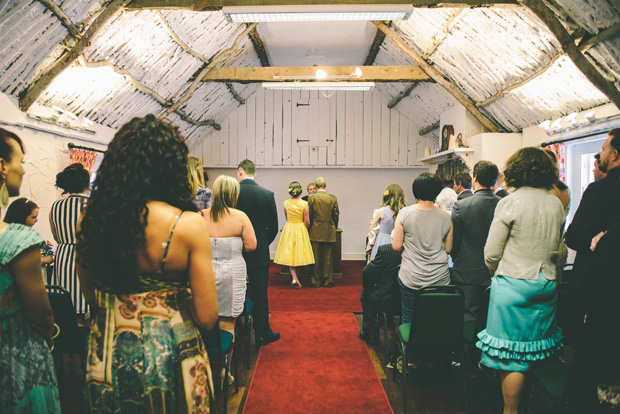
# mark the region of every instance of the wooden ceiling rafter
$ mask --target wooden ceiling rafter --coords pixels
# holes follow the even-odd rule
[[[235,40],[231,47],[223,51],[212,59],[210,63],[205,66],[195,78],[190,86],[182,96],[170,107],[161,112],[159,116],[161,118],[165,118],[190,99],[200,83],[203,77],[213,69],[218,64],[229,57],[231,55],[238,50],[241,40],[252,30],[256,27],[257,23],[248,24],[245,29]]]
[[[39,2],[58,18],[61,23],[69,32],[72,36],[78,39],[81,37],[81,31],[79,27],[73,23],[60,7],[55,3],[51,0],[38,0]]]
[[[243,105],[246,103],[245,99],[238,94],[233,86],[230,82],[226,82],[225,84],[229,91],[238,102],[242,105]]]
[[[413,81],[426,82],[434,82],[419,66],[359,66],[363,74],[358,78],[347,78],[356,71],[357,66],[310,66],[308,67],[251,67],[229,68],[215,68],[203,76],[197,74],[196,78],[206,82],[221,82],[252,83],[282,81],[294,82],[302,80],[307,81],[318,81],[315,77],[317,69],[323,69],[330,75],[344,77],[339,78],[319,80],[323,82],[339,82],[343,81],[352,82],[409,82]]]
[[[131,0],[113,0],[107,7],[103,8],[82,36],[77,41],[74,46],[61,55],[51,67],[44,73],[31,83],[29,80],[30,87],[22,89],[19,94],[19,105],[21,110],[26,112],[30,107],[52,82],[53,80],[72,64],[90,44],[92,40],[100,28],[104,26],[114,15],[125,7]]]
[[[411,83],[393,99],[388,103],[387,108],[391,109],[397,105],[401,100],[410,95],[413,90],[418,84],[419,83],[415,81]]]
[[[458,87],[448,80],[443,75],[421,56],[417,53],[402,39],[391,29],[381,22],[374,22],[374,24],[386,34],[399,48],[416,62],[425,73],[433,79],[456,99],[460,103],[464,106],[469,113],[473,116],[490,132],[503,132],[503,129],[498,126],[490,119],[481,112],[470,99],[461,92]]]
[[[438,129],[440,126],[440,121],[438,121],[430,125],[419,130],[419,135],[421,136],[425,135],[433,130]]]
[[[112,68],[114,72],[124,77],[125,80],[142,93],[151,97],[161,105],[165,107],[170,107],[173,103],[160,95],[155,91],[145,85],[134,77],[128,70],[121,68],[106,60],[94,61],[87,61],[83,55],[78,58],[79,64],[84,67],[91,68],[108,67]],[[221,126],[213,120],[199,121],[193,119],[183,111],[178,108],[175,112],[183,119],[189,123],[199,126],[211,126],[217,130],[221,130]]]
[[[422,59],[427,59],[447,37],[450,33],[452,29],[456,24],[466,9],[462,8],[454,11],[444,24],[442,31],[436,34],[433,38],[433,42],[425,51],[422,55]]]
[[[269,60],[267,51],[264,43],[256,28],[252,29],[248,35],[250,38],[254,47],[255,52],[256,52],[263,67],[267,67],[271,66]]]
[[[380,49],[380,47],[383,42],[385,38],[385,34],[381,30],[377,29],[376,33],[370,48],[369,47],[369,52],[365,60],[364,66],[372,66]]]
[[[559,42],[567,56],[572,60],[575,65],[586,77],[590,82],[609,98],[611,102],[620,108],[620,91],[612,80],[608,80],[588,58],[584,54],[575,43],[575,39],[570,35],[566,29],[554,14],[555,13],[544,4],[538,0],[520,0],[523,5],[527,7],[544,23]]]
[[[166,29],[172,38],[185,52],[189,54],[196,59],[208,65],[210,60],[204,57],[204,56],[197,52],[181,39],[172,28],[164,17],[158,9],[155,14],[162,24]]]

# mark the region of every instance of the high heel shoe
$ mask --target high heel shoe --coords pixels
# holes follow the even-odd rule
[[[291,287],[295,289],[300,289],[302,286],[299,281],[297,281],[293,280],[291,283]]]

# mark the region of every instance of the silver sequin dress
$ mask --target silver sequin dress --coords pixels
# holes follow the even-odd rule
[[[217,295],[219,308],[219,316],[230,317],[238,317],[242,312],[244,304],[247,286],[247,274],[246,265],[242,255],[243,245],[243,241],[241,237],[222,237],[220,238],[211,238],[212,257],[212,261],[215,274]]]

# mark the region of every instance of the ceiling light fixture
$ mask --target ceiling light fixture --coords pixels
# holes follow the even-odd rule
[[[413,10],[413,6],[405,4],[383,4],[377,5],[367,4],[349,5],[334,4],[330,5],[296,5],[282,6],[278,5],[272,6],[226,6],[221,9],[228,22],[235,23],[270,22],[300,22],[305,21],[309,22],[330,21],[368,21],[405,20],[409,18]]]
[[[272,76],[274,80],[333,80],[339,80],[358,79],[362,76],[362,72],[361,68],[357,67],[352,73],[345,75],[328,75],[326,71],[322,69],[318,69],[314,75],[278,75]]]
[[[374,87],[374,82],[263,82],[262,87],[266,89],[291,90],[333,90],[356,91],[371,91]]]

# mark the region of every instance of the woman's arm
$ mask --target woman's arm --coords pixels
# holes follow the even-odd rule
[[[289,220],[288,219],[286,208],[284,208],[284,212],[285,220]]]
[[[54,240],[58,243],[60,243],[56,229],[52,219],[52,211],[50,211],[49,218],[50,226],[51,230]]]
[[[453,242],[454,226],[452,222],[452,220],[450,220],[450,229],[444,240],[444,245],[445,251],[449,254],[451,253],[453,246]]]
[[[33,245],[14,258],[9,264],[10,272],[14,277],[15,283],[23,302],[25,311],[26,317],[33,329],[37,332],[50,344],[54,328],[53,314],[41,272],[41,264],[40,249],[38,245]]]
[[[250,252],[255,250],[257,246],[257,241],[254,230],[252,224],[247,215],[243,212],[239,211],[241,217],[242,225],[242,234],[241,234],[243,241],[243,250],[246,252]]]
[[[80,280],[80,288],[88,305],[92,307],[96,307],[96,299],[95,290],[94,286],[92,282],[92,276],[90,272],[84,267],[80,263],[78,249],[76,249],[76,266],[79,282]],[[76,226],[76,234],[79,234],[81,230],[81,224],[83,217],[83,212],[78,219]]]
[[[311,224],[310,221],[309,212],[309,208],[307,204],[304,210],[304,216],[303,214],[304,219],[304,223],[307,228],[309,228]]]
[[[500,202],[496,208],[484,249],[484,255],[486,264],[492,276],[494,274],[502,257],[505,246],[512,226],[512,222],[508,215],[504,212],[514,210],[514,206],[509,206],[505,203]]]
[[[393,250],[400,252],[404,251],[403,250],[404,234],[404,229],[398,217],[397,217],[392,235],[392,246]]]
[[[189,283],[193,298],[193,303],[192,314],[196,324],[208,330],[212,328],[217,323],[218,315],[218,304],[215,283],[215,277],[212,265],[211,256],[211,249],[209,233],[204,219],[197,215],[189,215],[191,218],[186,219],[186,223],[193,231],[184,233],[188,237],[189,249],[189,261],[188,265],[189,277]]]
[[[383,217],[383,210],[384,209],[381,208],[374,210],[373,217],[370,223],[369,232],[373,230],[379,223],[380,221]]]

